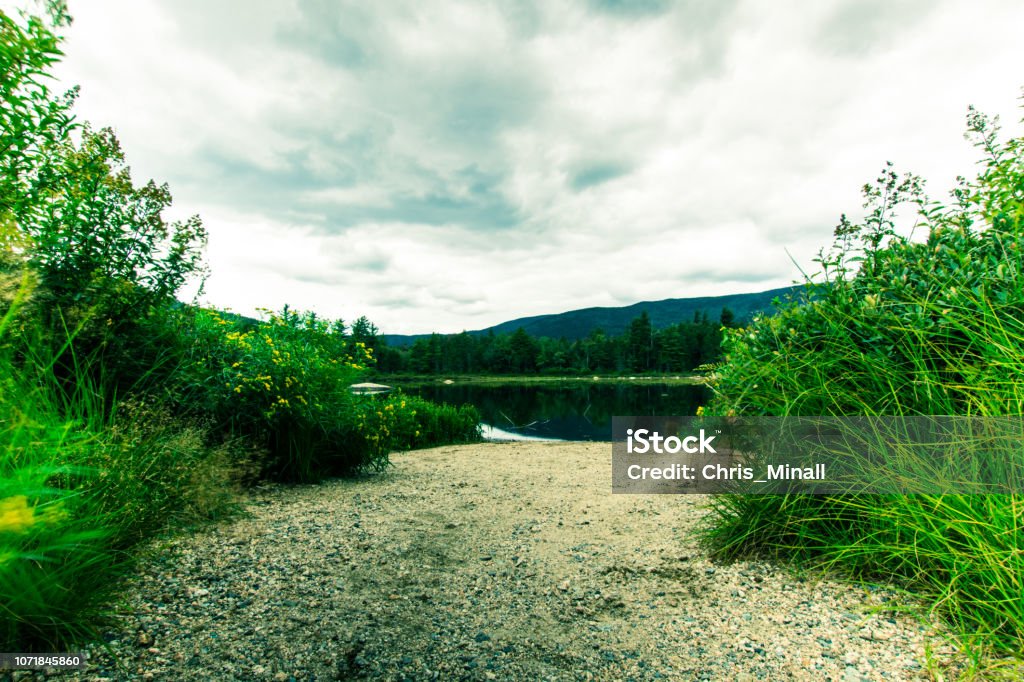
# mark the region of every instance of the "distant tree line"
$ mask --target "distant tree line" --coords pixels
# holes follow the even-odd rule
[[[418,340],[405,349],[388,347],[372,325],[363,325],[361,336],[374,348],[378,370],[387,373],[446,374],[516,374],[553,373],[688,372],[704,364],[715,362],[720,358],[723,328],[735,326],[735,315],[727,308],[723,308],[717,321],[710,319],[706,312],[696,313],[693,320],[655,329],[646,310],[633,320],[622,335],[609,335],[597,328],[585,338],[571,341],[565,338],[533,337],[522,328],[510,333],[433,335]]]

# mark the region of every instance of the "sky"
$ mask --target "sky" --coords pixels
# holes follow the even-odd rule
[[[70,0],[74,23],[67,31],[60,81],[81,86],[78,117],[118,132],[136,180],[168,182],[175,197],[173,216],[201,215],[209,232],[209,276],[202,301],[243,313],[285,305],[348,321],[365,314],[385,333],[459,332],[529,315],[670,298],[752,292],[791,284],[830,240],[840,214],[861,214],[860,188],[891,159],[897,170],[921,174],[934,197],[944,196],[958,174],[970,174],[978,155],[962,137],[968,104],[1001,116],[1008,131],[1020,135],[1024,5],[1018,0],[687,0],[385,1],[275,0]]]

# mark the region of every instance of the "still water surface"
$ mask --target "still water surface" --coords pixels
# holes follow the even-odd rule
[[[704,386],[675,383],[662,384],[649,381],[600,381],[533,384],[529,385],[464,383],[415,385],[401,386],[403,391],[443,403],[456,404],[470,403],[477,407],[481,415],[485,437],[501,440],[506,438],[611,441],[611,420],[613,416],[640,415],[694,415],[698,406],[706,404],[710,393]]]

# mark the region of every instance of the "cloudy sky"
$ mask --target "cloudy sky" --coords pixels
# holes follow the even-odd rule
[[[348,320],[365,313],[387,333],[472,330],[519,316],[667,298],[755,291],[788,284],[830,238],[839,213],[859,214],[859,188],[889,160],[925,176],[932,193],[943,194],[958,173],[970,173],[976,155],[961,136],[967,104],[1001,115],[1018,135],[1020,85],[1024,85],[1024,4],[1016,0],[843,0],[804,2],[780,0],[551,0],[487,2],[272,0],[70,0],[74,17],[60,78],[82,86],[79,116],[118,131],[136,177],[170,182],[179,216],[200,213],[210,232],[207,303],[243,312],[285,304]]]

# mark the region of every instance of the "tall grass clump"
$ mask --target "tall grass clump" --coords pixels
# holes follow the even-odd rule
[[[173,525],[226,512],[233,501],[234,459],[224,448],[207,448],[205,430],[170,417],[165,410],[141,402],[127,403],[113,412],[86,367],[79,368],[71,386],[51,372],[56,358],[41,357],[22,342],[32,334],[22,324],[21,343],[0,343],[0,593],[0,648],[10,651],[36,648],[51,649],[88,637],[133,561],[132,549],[140,542]],[[10,303],[0,324],[0,342],[7,341],[29,287],[25,279],[19,296]]]
[[[102,515],[90,513],[78,491],[52,486],[53,479],[73,473],[68,467],[96,447],[95,436],[80,424],[67,423],[55,410],[52,393],[23,384],[23,376],[12,363],[9,348],[0,352],[0,596],[0,648],[10,651],[39,642],[45,643],[81,636],[83,625],[109,595],[110,573],[119,571],[120,557],[109,549],[110,531]],[[0,339],[15,317],[17,306],[10,306],[0,323]]]
[[[778,304],[775,316],[757,318],[746,328],[726,332],[725,361],[713,381],[715,396],[707,412],[720,415],[946,415],[1011,416],[1024,414],[1024,138],[1000,140],[998,122],[970,109],[967,135],[982,152],[979,174],[972,181],[961,177],[947,204],[927,200],[918,177],[897,175],[889,165],[875,183],[864,187],[866,219],[858,224],[842,217],[832,249],[819,255],[820,277],[809,278],[803,294]],[[863,579],[896,581],[922,594],[978,650],[1019,656],[1024,647],[1024,501],[1019,495],[923,495],[718,496],[706,539],[724,557],[759,554],[836,568]],[[899,206],[912,206],[917,219],[908,231],[895,216]]]

